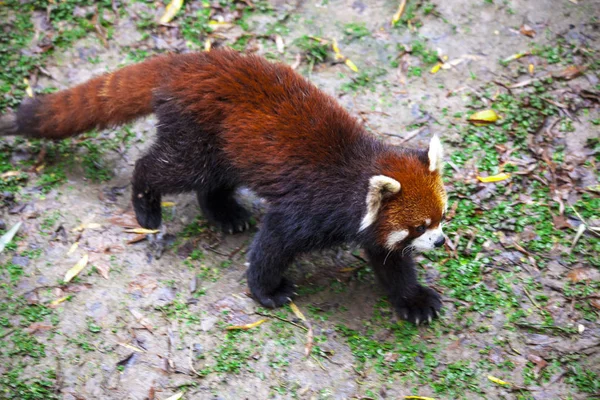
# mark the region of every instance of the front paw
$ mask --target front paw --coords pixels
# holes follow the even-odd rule
[[[280,307],[290,302],[292,297],[296,295],[294,291],[294,284],[290,281],[284,278],[283,278],[277,288],[273,290],[266,290],[258,285],[250,285],[250,290],[254,298],[263,306],[269,308],[275,308]]]
[[[406,298],[401,297],[395,306],[398,316],[402,319],[417,325],[425,321],[429,323],[435,318],[437,318],[442,305],[440,295],[430,288],[419,285],[415,293]]]

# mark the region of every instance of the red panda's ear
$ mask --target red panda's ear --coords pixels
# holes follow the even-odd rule
[[[377,175],[370,178],[366,199],[367,208],[364,218],[362,219],[359,231],[364,230],[374,222],[376,218],[381,205],[382,200],[386,195],[398,193],[401,187],[400,183],[394,179],[383,175]]]
[[[438,170],[441,174],[443,166],[443,148],[440,140],[438,136],[434,135],[431,140],[429,146],[428,154],[429,164],[429,171],[432,172]]]

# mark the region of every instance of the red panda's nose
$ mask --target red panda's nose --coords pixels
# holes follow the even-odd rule
[[[441,236],[434,244],[435,247],[441,247],[445,242],[445,236]]]

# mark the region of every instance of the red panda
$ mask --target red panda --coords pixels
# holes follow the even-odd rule
[[[350,242],[363,246],[376,273],[399,317],[417,324],[436,317],[441,307],[440,296],[433,290],[418,283],[410,250],[425,251],[444,244],[441,226],[447,200],[441,176],[442,145],[434,135],[427,150],[401,149],[390,146],[373,137],[331,97],[325,94],[286,65],[269,62],[263,58],[223,49],[202,53],[159,56],[96,78],[72,88],[24,102],[14,114],[7,114],[0,119],[0,134],[53,139],[66,138],[92,129],[118,125],[153,112],[158,116],[156,139],[147,153],[136,162],[132,182],[132,202],[140,226],[154,229],[161,225],[161,194],[195,191],[205,218],[228,233],[245,230],[250,214],[232,196],[239,185],[248,186],[270,205],[250,248],[247,281],[253,297],[262,305],[271,308],[283,305],[294,295],[294,285],[282,275],[297,255]]]

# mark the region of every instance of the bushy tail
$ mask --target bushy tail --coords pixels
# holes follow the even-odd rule
[[[101,129],[122,124],[142,116],[152,113],[152,91],[162,82],[162,77],[170,71],[174,55],[166,55],[153,58],[138,64],[125,67],[117,71],[100,76],[72,88],[47,95],[25,100],[19,107],[15,114],[10,113],[0,117],[0,135],[21,135],[39,138],[60,139],[76,135],[97,128]]]

